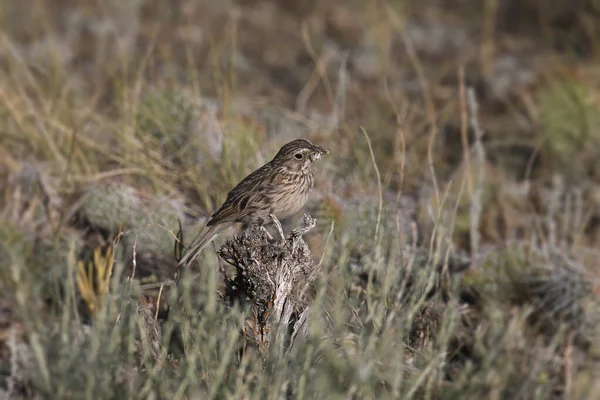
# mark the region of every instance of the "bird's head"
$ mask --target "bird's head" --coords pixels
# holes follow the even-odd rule
[[[305,172],[310,170],[312,163],[320,159],[322,155],[329,153],[329,151],[319,146],[314,145],[309,141],[305,139],[297,139],[286,144],[281,148],[275,157],[272,162],[278,167],[284,167],[287,172],[297,173],[300,172]]]

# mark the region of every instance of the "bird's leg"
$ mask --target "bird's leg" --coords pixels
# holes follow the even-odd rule
[[[262,217],[260,218],[259,218],[255,221],[252,223],[256,224],[259,229],[267,236],[267,240],[271,242],[274,238],[273,237],[266,227],[264,219]],[[248,225],[243,229],[246,229],[250,226]]]
[[[274,238],[265,226],[261,224],[260,226],[259,224],[260,229],[266,234],[268,240],[270,241],[274,239]]]
[[[280,241],[281,241],[283,245],[285,242],[285,236],[280,222],[274,214],[269,214],[269,216],[275,226],[280,237]]]

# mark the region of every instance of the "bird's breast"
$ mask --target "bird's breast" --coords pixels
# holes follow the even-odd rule
[[[276,190],[276,200],[272,204],[272,212],[280,219],[286,218],[293,215],[302,209],[308,198],[309,193],[313,185],[313,178],[312,174],[300,174],[296,175],[289,175],[284,177]]]

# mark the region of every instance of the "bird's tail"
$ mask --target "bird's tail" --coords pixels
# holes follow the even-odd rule
[[[178,263],[176,267],[178,268],[182,266],[187,267],[194,261],[199,254],[219,233],[227,228],[232,224],[229,223],[222,223],[211,226],[205,233],[201,233],[198,239],[190,246],[188,251],[184,255]]]

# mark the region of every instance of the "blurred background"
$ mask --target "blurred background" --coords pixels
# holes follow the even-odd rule
[[[303,135],[333,147],[338,159],[326,174],[339,196],[369,188],[351,176],[371,167],[359,127],[363,126],[371,138],[386,189],[412,191],[432,183],[427,159],[444,181],[456,170],[472,140],[464,88],[474,88],[486,152],[486,167],[495,181],[550,184],[557,173],[571,186],[586,186],[586,195],[597,200],[598,164],[598,71],[596,64],[600,10],[594,1],[392,1],[211,1],[6,1],[2,2],[3,149],[21,162],[52,158],[66,180],[78,168],[109,170],[115,166],[148,169],[147,162],[181,176],[172,160],[193,153],[193,161],[202,164],[205,156],[218,158],[235,147],[229,141],[247,141],[251,151],[265,149],[262,157],[268,158],[282,142]],[[227,181],[225,187],[198,181],[198,176],[182,178],[183,186],[210,187],[222,194],[240,175]],[[78,159],[76,150],[88,146],[109,155],[103,160]],[[590,213],[584,229],[592,234],[596,213]]]

